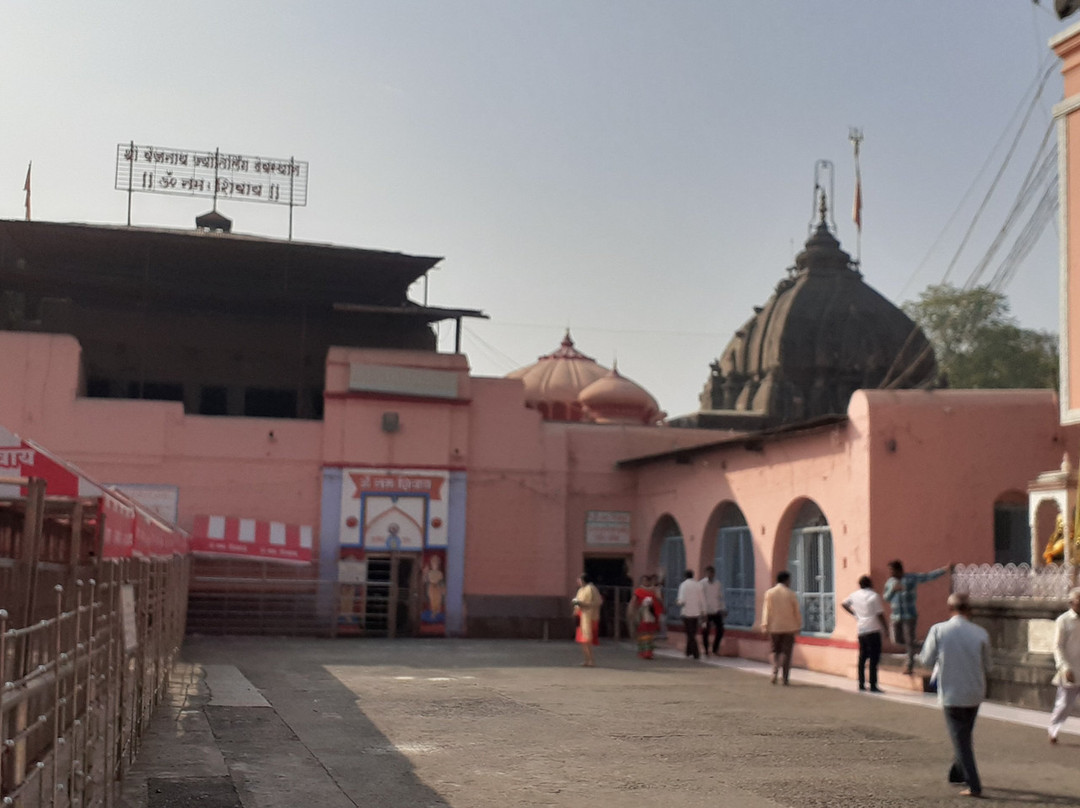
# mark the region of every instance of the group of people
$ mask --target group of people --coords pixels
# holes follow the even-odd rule
[[[989,634],[971,620],[971,608],[967,594],[953,593],[948,598],[949,620],[932,625],[917,657],[915,651],[917,622],[916,587],[951,572],[951,565],[924,573],[906,573],[900,560],[890,562],[890,576],[880,596],[868,574],[859,578],[859,589],[844,600],[841,606],[858,621],[858,688],[878,692],[878,673],[883,633],[891,628],[894,641],[906,648],[906,672],[912,673],[915,663],[932,672],[954,754],[947,780],[966,786],[960,795],[982,797],[982,787],[973,752],[973,732],[978,710],[985,697],[991,660]],[[1054,647],[1056,698],[1048,729],[1050,744],[1056,744],[1058,735],[1080,695],[1080,587],[1069,592],[1068,609],[1056,619]],[[713,635],[711,652],[718,655],[726,611],[722,590],[711,566],[699,581],[688,569],[676,595],[686,633],[686,657],[700,658],[696,639],[700,624],[706,656],[710,653],[709,636]],[[785,569],[776,575],[776,585],[765,592],[760,629],[770,637],[772,657],[772,683],[788,684],[795,638],[803,626],[798,597],[790,587],[790,575]],[[656,576],[643,576],[631,599],[640,657],[651,660],[664,609]],[[585,665],[593,666],[592,646],[598,642],[598,622],[602,597],[594,585],[583,575],[573,603],[578,619],[577,640],[585,650]],[[890,621],[885,621],[885,602],[890,605]]]
[[[923,573],[905,572],[901,560],[889,562],[890,575],[881,596],[874,590],[872,579],[866,574],[859,579],[859,589],[841,602],[841,607],[856,619],[858,639],[858,687],[860,691],[866,690],[868,677],[870,692],[882,693],[878,685],[878,671],[883,645],[883,635],[891,630],[894,642],[905,647],[907,659],[905,673],[912,674],[915,662],[917,622],[916,591],[919,585],[940,577],[951,571],[951,565]],[[776,575],[776,585],[765,592],[760,629],[770,637],[772,664],[771,682],[789,684],[791,658],[796,636],[802,629],[803,622],[797,594],[790,588],[790,572],[783,570]],[[890,606],[890,621],[885,618],[885,602]]]
[[[724,618],[727,614],[722,585],[716,578],[715,569],[709,566],[703,579],[695,580],[692,571],[687,570],[676,597],[687,636],[686,655],[697,659],[701,657],[696,637],[700,629],[705,654],[719,655],[724,631]],[[663,589],[658,575],[642,575],[627,605],[626,622],[636,639],[638,657],[653,660],[657,635],[662,631],[665,609],[662,594]],[[592,646],[598,644],[598,628],[602,596],[586,574],[579,577],[579,588],[572,601],[577,625],[574,639],[582,646],[585,659],[582,664],[588,667],[594,666]]]
[[[859,651],[858,662],[858,690],[866,690],[867,668],[870,692],[881,692],[878,686],[878,668],[882,651],[884,634],[891,631],[893,642],[905,648],[906,656],[905,674],[913,674],[917,650],[917,626],[918,618],[916,592],[919,585],[937,579],[952,571],[953,564],[926,572],[906,572],[900,559],[889,562],[890,575],[880,596],[874,589],[872,579],[866,574],[859,579],[859,588],[841,603],[841,607],[856,619]],[[885,619],[885,603],[889,604],[890,620]]]

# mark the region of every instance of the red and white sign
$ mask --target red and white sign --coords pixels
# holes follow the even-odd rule
[[[5,429],[0,428],[0,476],[31,477],[45,478],[46,484],[46,496],[57,497],[95,497],[102,495],[102,488],[91,481],[71,464],[61,460],[31,441],[22,439]]]
[[[124,495],[107,489],[93,481],[73,464],[63,460],[32,441],[23,439],[0,426],[0,476],[44,478],[46,482],[45,497],[97,499],[99,515],[105,519],[102,555],[107,558],[123,558],[135,555],[149,556],[188,552],[187,537],[183,531],[156,519]],[[0,485],[0,496],[18,497],[27,495],[15,485]]]
[[[306,525],[297,525],[228,516],[197,515],[194,520],[191,546],[192,552],[234,556],[243,556],[260,559],[307,563],[312,562],[313,542],[312,526]]]

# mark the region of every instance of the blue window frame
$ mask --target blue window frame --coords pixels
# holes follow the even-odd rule
[[[792,533],[789,551],[788,568],[792,576],[793,589],[798,595],[803,618],[803,632],[829,635],[835,628],[835,600],[834,569],[831,530],[827,525],[813,525],[795,528]]]
[[[667,618],[667,623],[681,624],[681,611],[676,603],[679,586],[684,578],[686,567],[686,557],[682,535],[665,535],[661,549],[661,567],[664,576],[663,597],[663,604]]]
[[[713,564],[723,588],[728,612],[725,624],[735,627],[753,627],[755,614],[755,570],[752,534],[748,526],[724,526],[718,530]]]

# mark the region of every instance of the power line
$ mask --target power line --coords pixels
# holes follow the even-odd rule
[[[981,260],[976,264],[965,283],[964,288],[974,287],[1013,226],[1018,220],[1019,214],[1029,203],[1036,194],[1044,189],[1047,181],[1056,178],[1057,168],[1057,147],[1050,139],[1055,127],[1052,121],[1047,129],[1013,203],[995,237]]]
[[[1056,63],[1056,57],[1051,53],[1045,57],[1046,65],[1040,81],[1038,73],[1020,99],[1005,126],[964,194],[923,258],[916,267],[900,290],[899,295],[903,296],[916,278],[936,252],[949,231],[978,185],[981,179],[990,166],[995,156],[1024,107],[1024,103],[1032,92],[1036,92],[1036,98],[1040,95],[1050,71]]]
[[[942,284],[947,281],[961,254],[972,234],[987,205],[1012,158],[1015,153],[1022,135],[1025,130],[1045,85],[1054,69],[1054,65],[1050,65],[1044,73],[1037,89],[1029,104],[1023,120],[998,170],[961,242],[942,279]]]

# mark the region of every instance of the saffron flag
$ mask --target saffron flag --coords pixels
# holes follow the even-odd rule
[[[25,197],[25,217],[26,221],[31,221],[31,178],[32,160],[28,165],[28,169],[24,185]]]

